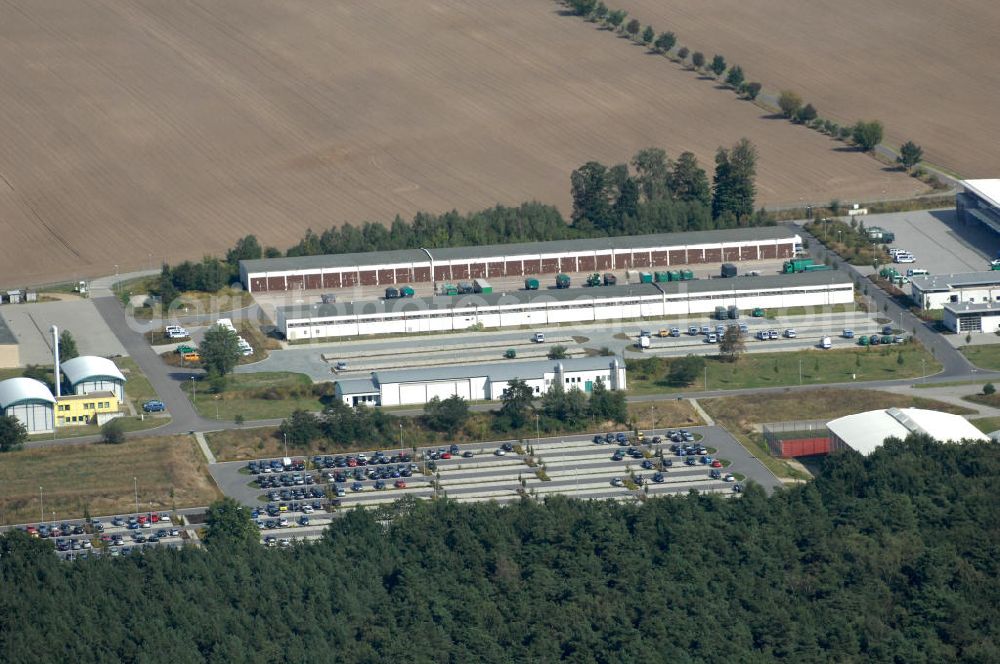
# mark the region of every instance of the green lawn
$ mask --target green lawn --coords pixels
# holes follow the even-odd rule
[[[744,354],[736,363],[725,362],[713,357],[706,358],[708,383],[706,388],[704,371],[696,379],[693,384],[683,389],[691,391],[819,384],[858,381],[870,381],[916,377],[922,375],[922,369],[931,374],[938,372],[941,366],[921,345],[910,343],[886,348],[863,348]],[[667,358],[650,358],[638,361],[629,360],[628,391],[632,394],[646,394],[677,390],[664,381],[670,363]],[[900,353],[904,363],[899,364]]]
[[[994,431],[1000,430],[1000,417],[987,417],[985,418],[981,418],[970,420],[971,423],[984,433],[988,434]]]
[[[100,435],[101,427],[95,424],[91,425],[59,427],[56,428],[54,434],[36,434],[28,437],[28,441],[49,440],[56,438],[71,438],[94,435]],[[154,417],[148,416],[142,417],[125,415],[117,419],[125,432],[146,430],[165,425],[171,422],[171,417]]]
[[[1000,371],[1000,343],[996,344],[969,346],[961,347],[961,351],[971,363],[980,368],[989,370]]]
[[[231,421],[240,415],[248,421],[263,419],[285,418],[295,410],[319,411],[322,407],[321,401],[311,392],[312,382],[307,375],[288,372],[261,372],[246,374],[234,374],[228,377],[226,389],[220,394],[207,393],[207,383],[196,383],[193,403],[196,410],[204,417]],[[184,390],[190,399],[190,390]]]

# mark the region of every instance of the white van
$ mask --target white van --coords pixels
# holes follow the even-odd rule
[[[912,268],[907,270],[907,277],[922,276],[931,274],[927,269],[917,268]]]
[[[822,349],[830,349],[832,346],[832,341],[831,337],[823,337],[821,340],[820,345]]]
[[[536,332],[531,340],[536,343],[544,343],[545,339],[545,337],[544,333],[538,332]]]

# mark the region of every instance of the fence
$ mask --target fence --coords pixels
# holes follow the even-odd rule
[[[771,423],[763,424],[763,436],[772,455],[779,457],[791,457],[806,456],[829,453],[833,448],[832,437],[826,425],[826,420],[808,420]]]

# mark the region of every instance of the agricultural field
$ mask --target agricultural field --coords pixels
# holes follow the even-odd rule
[[[707,11],[705,3],[692,0],[666,3],[661,0],[612,0],[607,6],[623,9],[645,24],[677,33],[679,45],[705,52],[710,59],[715,52],[744,68],[751,80],[761,81],[767,90],[793,89],[816,106],[821,115],[842,124],[862,119],[880,119],[886,126],[888,143],[898,145],[910,139],[922,146],[927,160],[968,177],[994,177],[1000,168],[1000,125],[994,120],[1000,100],[1000,71],[990,65],[1000,54],[1000,4],[989,0],[969,0],[959,3],[944,3],[931,0],[840,0],[836,2],[789,2],[785,0],[716,0]]]
[[[241,235],[255,232],[263,243],[285,247],[296,242],[306,228],[321,229],[344,221],[387,220],[418,211],[468,210],[535,199],[569,210],[569,172],[587,161],[620,162],[647,145],[663,146],[671,156],[691,149],[710,170],[716,148],[746,136],[759,146],[759,202],[768,203],[903,196],[923,190],[923,186],[813,132],[764,118],[759,108],[581,21],[560,16],[556,4],[542,0],[416,0],[409,2],[274,3],[257,0],[176,3],[13,0],[0,27],[0,92],[5,104],[0,120],[0,218],[5,239],[0,251],[0,282],[66,279],[138,269],[227,249]]]

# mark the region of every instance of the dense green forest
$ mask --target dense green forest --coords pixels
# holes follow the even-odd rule
[[[752,484],[739,501],[701,495],[651,499],[637,506],[556,498],[512,505],[401,502],[378,513],[354,511],[337,520],[320,543],[268,550],[244,540],[243,515],[224,504],[216,508],[207,549],[157,550],[134,557],[59,563],[47,543],[14,532],[0,540],[0,651],[5,662],[381,662],[723,662],[999,662],[1000,510],[994,485],[1000,470],[1000,449],[994,444],[941,445],[921,437],[892,441],[867,459],[852,452],[831,456],[816,481],[768,496]]]
[[[164,265],[157,293],[168,303],[181,291],[198,290],[213,292],[238,279],[238,261],[266,257],[319,255],[404,249],[468,246],[717,229],[764,225],[772,222],[763,211],[754,211],[757,149],[744,138],[729,149],[719,147],[712,184],[692,153],[686,151],[673,160],[660,148],[648,148],[638,151],[629,164],[606,165],[591,161],[574,170],[570,177],[573,208],[568,223],[556,207],[532,201],[515,207],[500,206],[465,214],[453,211],[441,214],[417,213],[410,222],[398,216],[389,224],[366,222],[358,226],[348,223],[332,227],[320,233],[308,230],[300,241],[283,253],[275,247],[262,247],[255,236],[242,237],[223,259],[207,256],[200,262],[186,261],[173,267]]]

